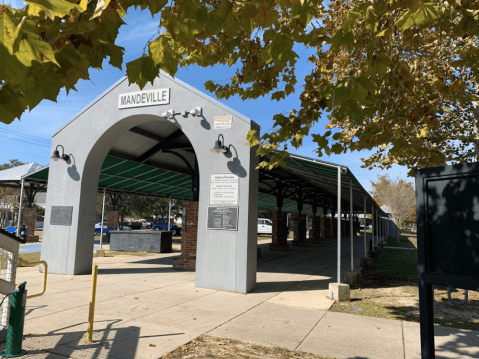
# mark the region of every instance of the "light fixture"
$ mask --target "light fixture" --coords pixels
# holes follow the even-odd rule
[[[200,107],[196,107],[189,112],[192,116],[201,116],[202,114],[202,108]]]
[[[211,151],[217,153],[228,153],[229,151],[229,149],[225,146],[223,145],[221,140],[220,139],[220,135],[223,140],[223,144],[224,142],[224,138],[222,134],[219,134],[218,138],[219,139],[215,141],[215,144]]]
[[[64,161],[68,161],[70,157],[69,155],[66,155],[64,149],[62,145],[57,145],[55,150],[50,158],[51,159],[54,161],[56,161],[59,159],[63,159]],[[62,154],[61,157],[58,148],[61,147],[62,149]]]
[[[175,116],[174,110],[169,110],[161,114],[161,116],[166,118],[173,119],[174,119],[174,114]]]

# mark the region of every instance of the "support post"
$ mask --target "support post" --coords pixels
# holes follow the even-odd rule
[[[354,237],[353,228],[353,220],[352,216],[353,212],[353,193],[352,180],[350,180],[350,211],[349,215],[350,229],[350,233],[351,261],[351,271],[354,271],[354,250],[353,245],[354,245],[353,241]]]
[[[340,279],[341,271],[341,167],[338,167],[338,179],[337,202],[337,210],[338,214],[337,223],[337,275],[337,284],[341,283]]]
[[[364,244],[365,258],[367,258],[367,247],[366,230],[366,198],[364,195],[364,224],[363,228]]]
[[[97,279],[98,269],[98,265],[94,265],[92,268],[92,275],[91,290],[90,297],[89,310],[89,314],[87,332],[87,337],[86,342],[91,344],[92,340],[93,329],[94,317],[94,313],[96,297],[96,289]]]
[[[24,188],[24,179],[22,179],[21,184],[20,200],[19,205],[18,219],[17,224],[17,228],[16,233],[17,237],[20,237],[20,230],[22,215],[23,200]],[[33,227],[32,231],[36,230]]]
[[[375,243],[374,236],[375,226],[374,219],[375,221],[374,204],[372,204],[372,215],[371,219],[372,235],[371,241],[372,245],[371,247],[374,252]]]
[[[102,249],[103,234],[104,228],[104,214],[105,210],[106,192],[106,188],[104,188],[103,193],[102,212],[100,230],[100,249]]]
[[[169,203],[168,218],[168,230],[170,230],[171,224],[170,225],[171,211],[171,195],[169,198]]]

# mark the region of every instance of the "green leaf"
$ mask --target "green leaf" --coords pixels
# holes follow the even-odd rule
[[[259,140],[256,134],[256,130],[249,130],[246,137],[247,141],[247,144],[251,147],[255,146],[259,144]]]
[[[103,11],[107,8],[111,0],[97,0],[97,5],[94,13],[90,18],[90,20],[94,20],[93,19],[101,16]]]
[[[211,92],[215,92],[218,87],[218,85],[214,84],[213,81],[209,80],[204,84],[206,90],[210,91]]]
[[[70,14],[71,10],[76,9],[81,12],[85,11],[81,7],[81,5],[77,5],[71,2],[64,0],[27,0],[23,1],[28,5],[32,5],[39,9],[43,10],[46,16],[53,20],[56,16],[62,18]]]
[[[277,91],[273,93],[272,92],[271,99],[274,100],[279,101],[283,99],[285,99],[285,92],[283,91]]]
[[[20,42],[18,52],[16,55],[19,61],[23,63],[26,66],[31,66],[32,61],[36,61],[40,63],[47,61],[51,61],[58,66],[60,66],[55,57],[54,52],[50,44],[42,39],[37,33],[34,22],[31,20],[27,20],[23,28],[23,38]]]
[[[127,71],[127,75],[129,80],[129,84],[136,83],[142,90],[149,81],[153,85],[154,80],[159,74],[159,66],[157,66],[151,57],[145,55],[135,60],[130,62],[126,64]]]

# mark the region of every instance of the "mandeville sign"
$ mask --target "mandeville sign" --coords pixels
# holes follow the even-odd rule
[[[162,89],[158,89],[141,91],[133,92],[119,95],[118,107],[119,109],[139,107],[148,106],[169,104],[170,100],[170,88],[163,88]]]

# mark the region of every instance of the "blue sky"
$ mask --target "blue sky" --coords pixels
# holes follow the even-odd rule
[[[8,125],[0,123],[0,164],[12,159],[17,159],[23,162],[36,162],[43,165],[48,165],[51,150],[49,145],[52,133],[126,73],[125,65],[121,71],[112,67],[105,61],[102,70],[90,69],[90,81],[80,81],[77,85],[78,92],[73,91],[66,95],[65,90],[61,92],[56,103],[47,100],[38,105],[31,113],[25,113],[21,118]],[[311,64],[306,62],[307,52],[303,49],[294,49],[302,56],[297,66],[298,85],[295,93],[281,102],[271,101],[269,97],[253,100],[243,101],[236,97],[221,101],[230,107],[252,119],[260,125],[262,133],[270,131],[273,125],[272,116],[282,112],[288,113],[293,109],[299,107],[298,95],[301,91],[301,82],[311,69]],[[124,59],[125,63],[141,56],[146,43],[158,30],[158,17],[152,18],[149,12],[130,9],[127,14],[126,23],[120,30],[117,44],[125,48]],[[213,95],[205,90],[203,84],[208,80],[225,80],[232,76],[234,70],[227,67],[218,66],[211,68],[190,67],[179,71],[176,76],[181,80],[211,96]],[[386,170],[375,169],[371,170],[360,168],[360,157],[368,157],[368,152],[355,152],[341,155],[324,156],[319,159],[348,166],[367,191],[371,189],[370,180],[376,180],[378,174],[385,174]],[[297,150],[289,148],[292,153],[317,159],[315,144],[307,137],[302,147]],[[406,178],[407,168],[395,166],[387,171],[391,178]],[[323,133],[327,121],[325,115],[313,129],[312,133]],[[11,4],[14,8],[23,6],[20,0],[5,0],[5,4]]]

